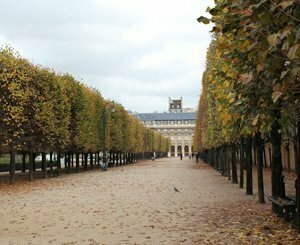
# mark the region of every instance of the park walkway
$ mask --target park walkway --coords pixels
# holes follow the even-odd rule
[[[299,243],[298,237],[284,222],[278,221],[270,211],[270,205],[259,205],[256,201],[256,196],[245,196],[245,190],[240,189],[207,165],[202,163],[197,164],[191,160],[185,159],[181,161],[176,158],[169,158],[142,162],[136,164],[110,169],[106,173],[98,170],[71,174],[45,180],[37,179],[32,182],[18,183],[12,186],[5,186],[0,189],[0,244],[218,244],[233,244],[254,243],[277,240],[279,236],[288,244]],[[175,186],[180,192],[174,191]]]

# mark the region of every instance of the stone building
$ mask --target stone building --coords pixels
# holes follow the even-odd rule
[[[182,108],[182,97],[178,100],[173,100],[169,98],[169,112],[159,113],[142,113],[132,114],[136,117],[146,126],[155,130],[167,137],[171,138],[171,146],[169,156],[178,156],[181,152],[185,156],[191,155],[193,150],[193,140],[195,125],[196,113],[193,109],[189,108]]]

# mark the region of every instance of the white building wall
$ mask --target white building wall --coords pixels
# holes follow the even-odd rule
[[[156,122],[145,123],[145,125],[171,138],[171,146],[175,146],[175,150],[174,154],[176,158],[179,154],[178,150],[178,146],[182,146],[181,147],[183,154],[185,153],[185,146],[188,146],[189,148],[187,156],[192,154],[193,138],[195,126],[195,121],[193,120],[190,120],[186,121],[167,121],[155,123]],[[170,151],[169,154],[171,157],[171,153]],[[170,146],[170,150],[171,152],[171,147]]]

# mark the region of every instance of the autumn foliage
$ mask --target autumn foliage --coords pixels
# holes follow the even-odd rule
[[[0,153],[7,153],[12,151],[21,152],[34,152],[38,153],[47,152],[74,153],[92,153],[101,152],[103,145],[103,134],[104,114],[106,118],[106,147],[109,151],[126,153],[159,152],[167,152],[169,145],[168,139],[150,129],[145,128],[137,119],[128,114],[122,105],[104,99],[98,90],[89,87],[78,81],[71,74],[59,74],[52,70],[35,65],[20,56],[8,47],[0,49]]]
[[[202,94],[199,102],[194,143],[195,150],[203,153],[205,159],[217,168],[222,168],[232,181],[237,184],[237,156],[241,164],[240,183],[243,188],[243,169],[247,169],[247,194],[252,194],[252,164],[257,162],[258,188],[260,202],[264,202],[262,170],[264,146],[267,142],[271,147],[272,189],[272,196],[284,197],[284,184],[282,180],[282,146],[292,143],[295,155],[294,159],[299,163],[300,74],[300,2],[296,0],[249,0],[243,1],[215,0],[215,7],[206,9],[211,14],[210,18],[202,16],[197,19],[200,23],[213,24],[212,32],[213,39],[207,52],[206,69],[202,78]],[[300,180],[298,182],[297,203],[300,203]],[[299,232],[300,230],[300,215],[298,215]],[[300,176],[300,170],[298,166],[298,181]],[[237,145],[239,150],[237,155]]]

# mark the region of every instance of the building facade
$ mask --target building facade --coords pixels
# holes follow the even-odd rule
[[[196,112],[189,108],[182,108],[182,98],[179,100],[173,100],[169,98],[169,112],[159,113],[140,113],[134,114],[142,123],[148,127],[157,131],[167,137],[171,138],[171,146],[169,156],[178,156],[181,154],[184,156],[188,156],[192,154],[193,150],[193,141],[195,125],[196,116]]]

